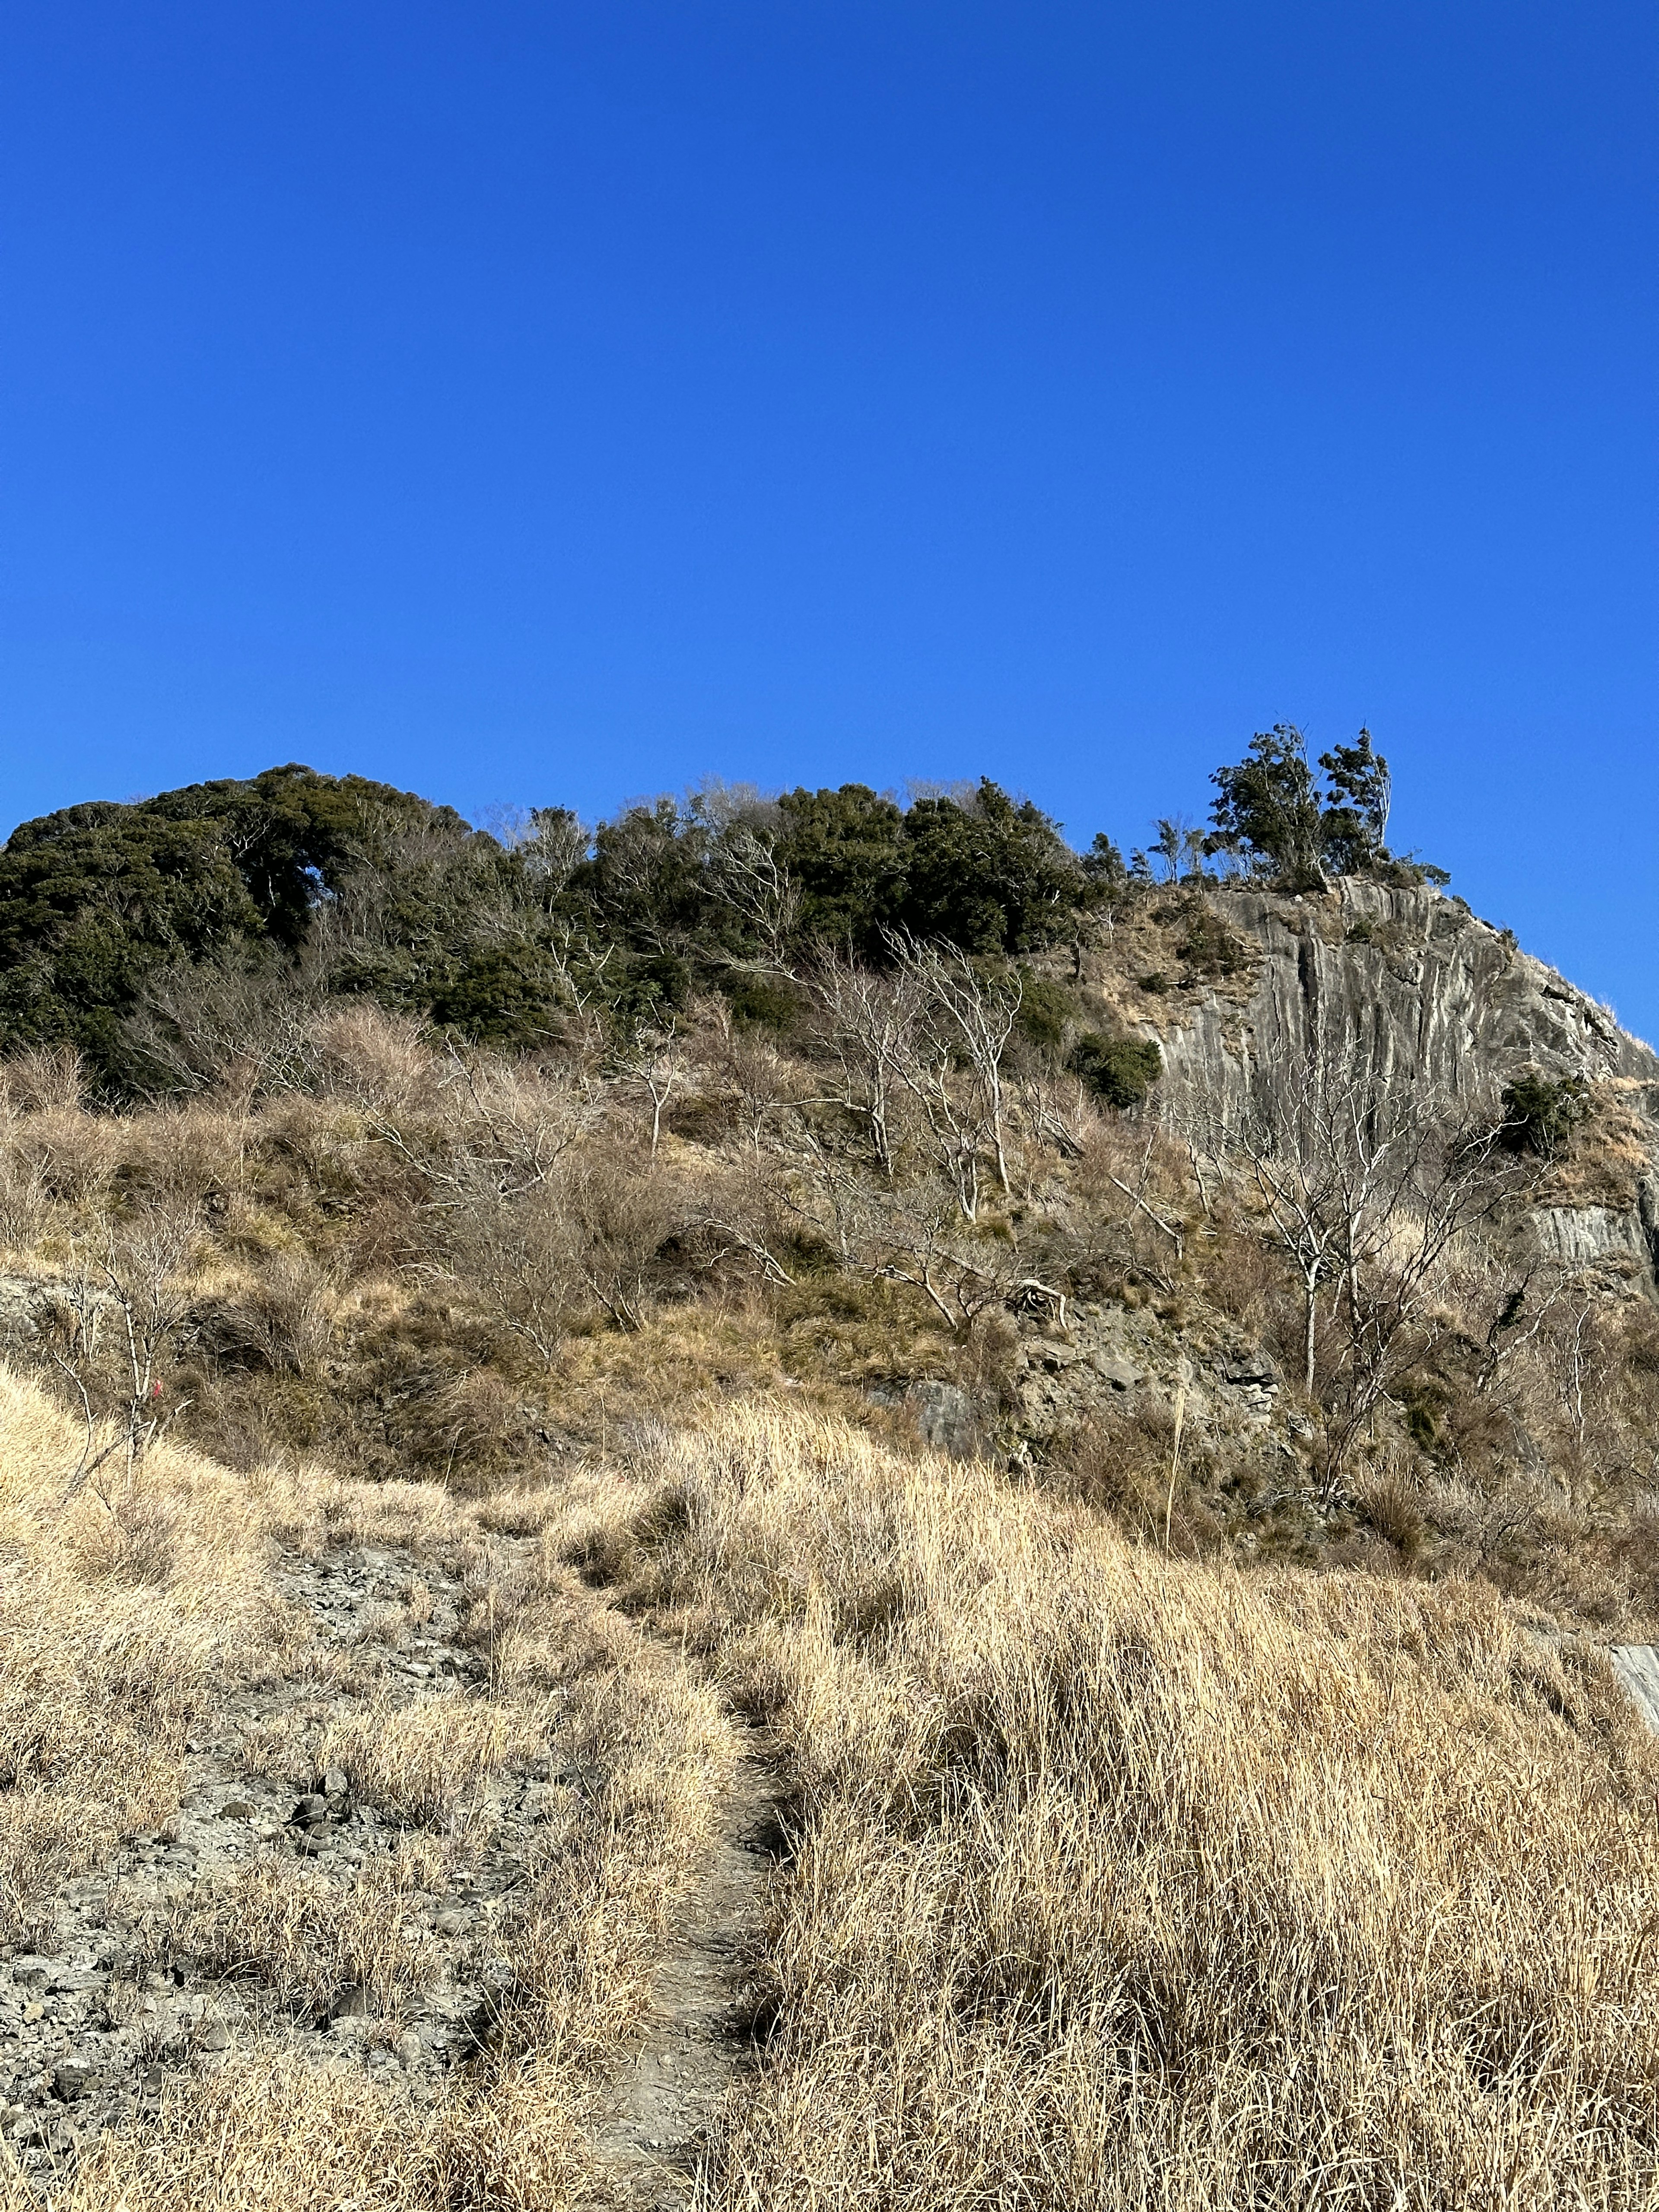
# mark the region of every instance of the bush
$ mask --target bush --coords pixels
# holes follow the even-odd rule
[[[1582,1079],[1571,1076],[1556,1081],[1532,1070],[1505,1088],[1501,1095],[1504,1117],[1500,1134],[1505,1147],[1515,1152],[1529,1152],[1544,1158],[1552,1156],[1563,1139],[1590,1110],[1589,1088]]]
[[[1077,1018],[1079,1007],[1076,994],[1064,983],[1055,979],[1024,973],[1022,978],[1022,999],[1018,1018],[1018,1031],[1026,1042],[1057,1060],[1060,1054],[1068,1027]]]
[[[793,1029],[800,1010],[798,994],[787,979],[775,975],[740,974],[728,983],[726,994],[733,1017],[739,1024],[786,1035]]]
[[[1115,1109],[1123,1109],[1140,1103],[1163,1072],[1162,1053],[1157,1042],[1108,1037],[1097,1032],[1088,1032],[1078,1040],[1066,1060],[1067,1069],[1079,1078],[1096,1097]]]

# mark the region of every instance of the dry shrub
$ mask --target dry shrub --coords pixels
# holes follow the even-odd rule
[[[33,1183],[46,1199],[69,1207],[92,1208],[104,1198],[122,1153],[122,1131],[109,1117],[88,1113],[75,1103],[49,1104],[0,1126],[0,1134],[12,1176]]]
[[[1205,1297],[1253,1340],[1269,1346],[1291,1375],[1299,1374],[1302,1363],[1302,1319],[1298,1291],[1280,1256],[1264,1242],[1258,1227],[1242,1213],[1232,1194],[1224,1191],[1216,1197],[1210,1220],[1195,1229],[1191,1246],[1194,1273]]]
[[[135,1196],[176,1212],[198,1209],[208,1204],[222,1210],[246,1181],[249,1143],[258,1126],[248,1115],[230,1111],[222,1103],[166,1103],[115,1124],[122,1150],[117,1174],[123,1199]]]
[[[21,1258],[32,1257],[46,1237],[52,1218],[52,1205],[39,1162],[18,1158],[9,1149],[0,1148],[0,1243],[9,1253]]]
[[[338,1294],[325,1272],[302,1249],[276,1254],[258,1274],[232,1290],[198,1302],[191,1316],[192,1334],[198,1348],[224,1367],[304,1376],[319,1370],[333,1348]]]
[[[313,1025],[312,1040],[324,1088],[342,1099],[397,1119],[435,1103],[441,1084],[441,1064],[420,1024],[365,1001],[327,1012]]]
[[[1359,1472],[1351,1486],[1354,1501],[1369,1526],[1407,1558],[1415,1558],[1424,1548],[1427,1530],[1420,1488],[1406,1468],[1392,1461]]]
[[[82,1106],[86,1093],[85,1072],[77,1050],[70,1045],[25,1047],[0,1060],[0,1115],[7,1119],[50,1111],[76,1111]]]
[[[1659,2171],[1659,1990],[1642,1967],[1659,1863],[1650,1813],[1659,1761],[1601,1661],[1558,1650],[1479,1583],[1445,1586],[1165,1564],[1074,1515],[1010,1494],[992,1472],[909,1467],[836,1426],[736,1413],[703,1434],[651,1447],[633,1536],[633,1589],[712,1650],[733,1692],[771,1717],[800,1791],[802,1838],[770,1964],[776,2027],[750,2105],[736,2115],[714,2203],[726,2205],[1303,2207],[1315,2201],[1492,2208],[1651,2203]],[[889,1625],[876,1645],[850,1627],[879,1602]],[[653,1489],[676,1500],[665,1520],[649,1512]]]

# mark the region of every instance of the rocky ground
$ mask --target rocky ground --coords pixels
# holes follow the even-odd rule
[[[419,1721],[413,1710],[487,1678],[490,1643],[469,1620],[469,1592],[459,1581],[405,1553],[364,1548],[283,1561],[274,1579],[283,1597],[310,1616],[313,1632],[300,1678],[228,1694],[210,1728],[190,1740],[178,1814],[64,1891],[0,1962],[0,2127],[23,2169],[46,2173],[89,2136],[157,2107],[175,2069],[211,2069],[255,2035],[405,2075],[417,2095],[429,2096],[476,2045],[512,1972],[495,1938],[495,1918],[522,1874],[538,1832],[581,1778],[558,1754],[556,1715],[544,1742],[455,1797],[449,1817],[435,1824],[375,1802],[344,1765],[323,1765],[295,1784],[295,1757],[352,1728]],[[387,1965],[368,1979],[358,1966],[370,1929]]]

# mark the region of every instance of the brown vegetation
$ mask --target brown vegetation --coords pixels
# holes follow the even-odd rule
[[[594,2132],[750,1720],[765,1723],[792,1831],[759,1981],[760,2063],[735,2083],[701,2187],[707,2212],[766,2206],[1636,2206],[1659,2197],[1659,2039],[1648,1990],[1658,1766],[1591,1639],[1654,1632],[1659,1322],[1613,1278],[1540,1260],[1521,1231],[1524,1171],[1442,1116],[1373,1116],[1360,1153],[1316,1127],[1236,1135],[1109,1108],[1065,1070],[1069,1039],[1097,1015],[1077,985],[899,944],[882,975],[828,958],[790,983],[769,1028],[711,1001],[623,1038],[593,1020],[520,1059],[464,1050],[372,1007],[321,1008],[271,1037],[204,1039],[191,1096],[116,1115],[88,1107],[69,1055],[27,1054],[0,1069],[0,1933],[29,1943],[53,1897],[170,1819],[192,1732],[252,1687],[283,1695],[242,1737],[248,1772],[300,1792],[337,1769],[398,1838],[346,1891],[276,1851],[174,1897],[146,1932],[145,1962],[251,1989],[255,2033],[169,2081],[165,2112],[84,2146],[53,2184],[64,2212],[558,2206],[621,2201]],[[512,1973],[471,2058],[436,2099],[283,2039],[344,1985],[372,1991],[382,2045],[446,1966],[428,1911],[490,1848],[492,1790],[559,1736],[576,1780],[494,1929]],[[328,1644],[284,1575],[368,1542],[405,1561],[401,1597],[356,1644]],[[463,1590],[467,1679],[399,1703],[383,1674],[431,1608],[423,1570]],[[955,1462],[921,1449],[918,1389],[960,1392],[981,1455]],[[1233,973],[1172,892],[1191,967]],[[40,2179],[14,2174],[0,2203],[22,2212]]]

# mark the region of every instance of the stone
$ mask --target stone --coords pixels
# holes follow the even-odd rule
[[[1217,1362],[1217,1369],[1229,1386],[1272,1389],[1279,1388],[1280,1378],[1275,1364],[1264,1352],[1252,1351],[1223,1355]]]
[[[331,1809],[326,1796],[314,1792],[301,1797],[295,1805],[290,1817],[291,1824],[307,1825],[328,1820]]]
[[[978,1447],[977,1426],[972,1400],[960,1386],[939,1381],[927,1380],[915,1382],[906,1391],[904,1402],[912,1414],[924,1442],[936,1449],[958,1458],[972,1458]]]
[[[1641,1140],[1649,1164],[1635,1173],[1626,1203],[1541,1207],[1516,1234],[1571,1265],[1607,1264],[1659,1296],[1659,1191],[1652,1184],[1659,1136],[1651,1089],[1659,1075],[1659,1056],[1619,1028],[1611,1013],[1432,887],[1396,887],[1344,877],[1331,898],[1299,902],[1253,887],[1209,890],[1206,903],[1245,946],[1249,967],[1231,984],[1160,1001],[1142,1034],[1156,1036],[1164,1054],[1166,1101],[1214,1100],[1230,1115],[1285,1097],[1312,1038],[1324,1032],[1355,1040],[1365,1073],[1433,1087],[1478,1109],[1492,1073],[1528,1060],[1550,1078],[1623,1079],[1650,1087]]]
[[[1094,1354],[1091,1363],[1093,1370],[1115,1390],[1126,1391],[1133,1389],[1145,1380],[1144,1371],[1121,1355],[1113,1355],[1102,1352]]]
[[[74,2128],[63,2119],[46,2113],[27,2113],[13,2139],[24,2149],[46,2150],[55,2157],[66,2158],[77,2151],[81,2140]]]
[[[107,2087],[114,2076],[114,2069],[106,2063],[90,2059],[71,2057],[56,2065],[52,2078],[57,2094],[65,2101],[72,2101],[93,2091]]]
[[[1617,1676],[1650,1731],[1659,1734],[1659,1650],[1652,1646],[1616,1645],[1608,1648],[1608,1656]]]

